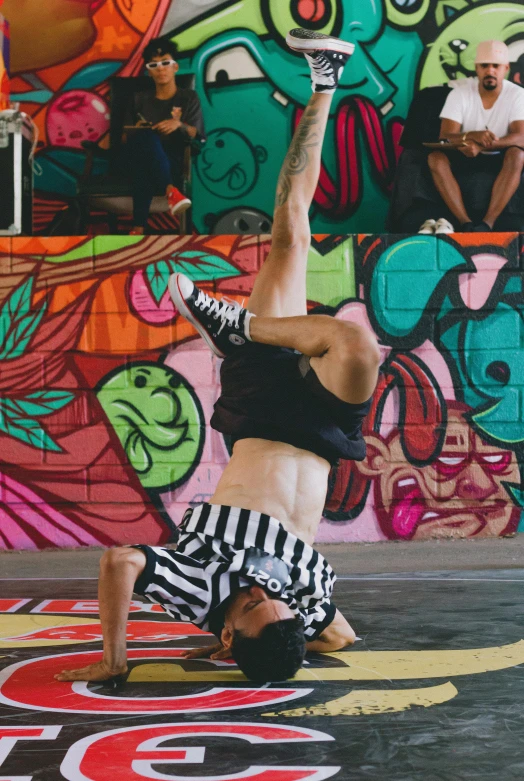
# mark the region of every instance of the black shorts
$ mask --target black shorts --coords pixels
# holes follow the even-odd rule
[[[459,151],[449,152],[449,157],[452,170],[456,175],[466,174],[485,173],[497,176],[500,171],[503,163],[506,150],[502,150],[496,154],[480,154],[473,158],[468,158]]]
[[[309,365],[309,359],[293,350],[251,343],[224,360],[221,369],[222,392],[211,420],[212,427],[231,437],[234,442],[244,438],[256,438],[284,442],[319,455],[334,465],[340,459],[364,460],[365,444],[361,429],[363,420],[370,408],[371,400],[358,404],[344,403],[323,386]]]

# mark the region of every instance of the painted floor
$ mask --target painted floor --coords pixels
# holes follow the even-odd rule
[[[314,654],[293,682],[253,688],[231,664],[180,660],[180,649],[207,642],[211,639],[139,602],[134,604],[129,623],[130,671],[125,683],[114,685],[59,684],[53,680],[54,671],[99,657],[101,646],[94,579],[7,579],[0,582],[0,781],[85,781],[125,781],[148,778],[161,779],[295,781],[333,778],[339,781],[482,781],[524,779],[524,628],[522,624],[524,569],[413,574],[342,576],[336,585],[335,600],[362,639],[349,651],[322,656]]]

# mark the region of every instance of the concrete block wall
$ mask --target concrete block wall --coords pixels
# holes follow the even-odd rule
[[[209,291],[244,300],[271,246],[267,236],[123,237],[99,236],[0,239],[0,548],[7,550],[168,542],[186,507],[209,499],[229,455],[222,437],[207,425],[218,390],[219,363],[176,311],[167,292],[168,274],[181,269]],[[524,429],[521,237],[517,234],[459,234],[448,237],[373,235],[315,236],[309,253],[307,287],[310,310],[367,324],[378,336],[384,361],[371,412],[366,421],[367,458],[361,463],[342,462],[333,472],[317,541],[331,542],[513,535],[519,528],[522,501],[521,456]]]

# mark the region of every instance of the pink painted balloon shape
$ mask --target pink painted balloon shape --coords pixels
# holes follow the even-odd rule
[[[49,143],[55,146],[81,149],[84,141],[96,142],[106,133],[109,127],[109,107],[105,100],[96,94],[85,90],[78,89],[65,92],[52,101],[49,107],[46,122],[46,130]]]

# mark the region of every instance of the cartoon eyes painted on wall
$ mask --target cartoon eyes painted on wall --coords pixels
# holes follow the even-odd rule
[[[452,477],[457,475],[466,468],[471,461],[476,461],[486,473],[497,474],[501,474],[509,467],[512,457],[512,451],[506,451],[490,454],[484,454],[477,453],[473,456],[469,454],[447,455],[443,454],[434,461],[434,467],[438,473],[446,477]]]
[[[263,18],[272,36],[287,49],[285,45],[285,36],[290,29],[298,26],[303,28],[317,31],[327,34],[337,35],[340,31],[342,19],[342,12],[340,0],[286,0],[261,0],[261,9]]]
[[[509,365],[504,361],[492,361],[486,368],[486,375],[502,385],[507,385],[510,379],[511,373]]]
[[[207,85],[224,86],[233,82],[265,80],[265,76],[248,50],[243,46],[236,46],[219,53],[209,59],[206,66],[205,77],[205,81]]]
[[[430,0],[386,0],[386,9],[388,20],[392,25],[404,28],[409,27],[413,27],[421,22],[429,10]]]

